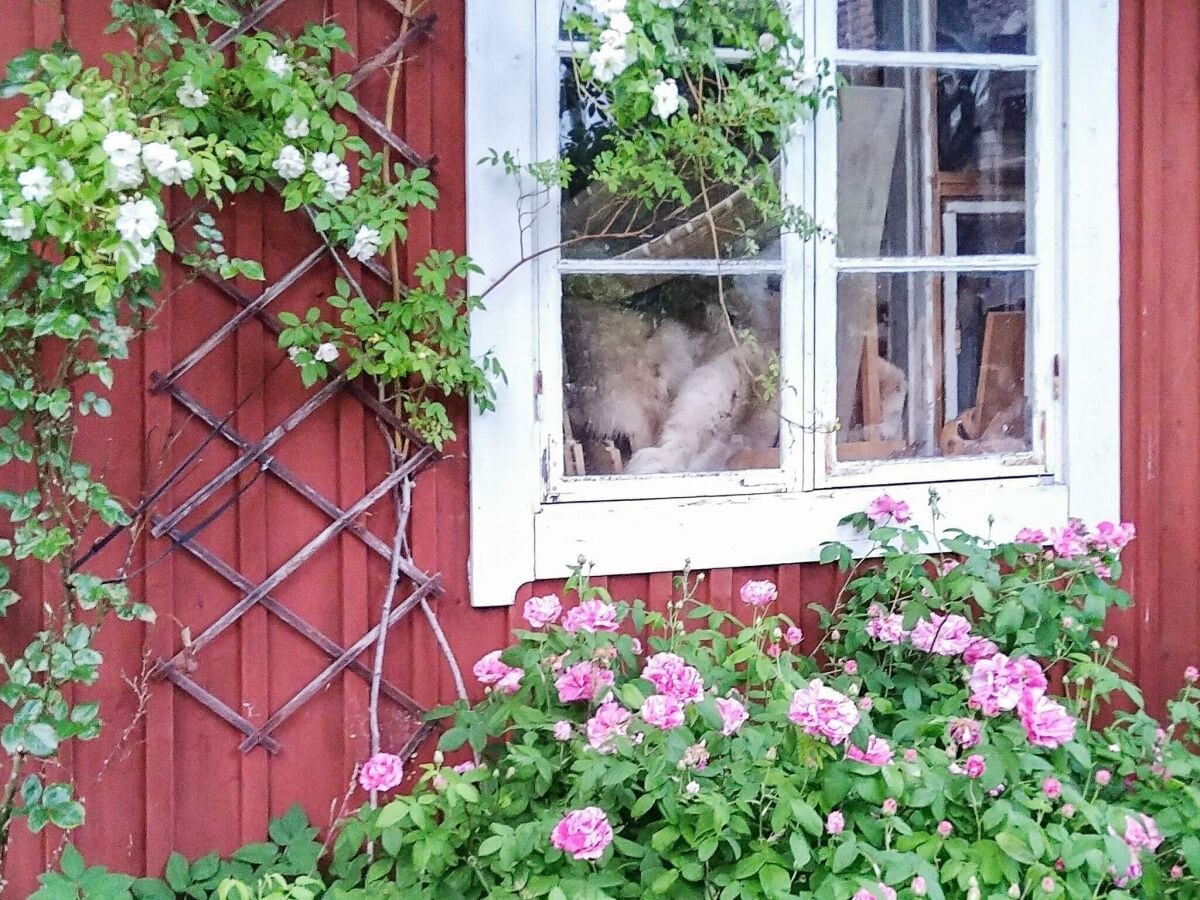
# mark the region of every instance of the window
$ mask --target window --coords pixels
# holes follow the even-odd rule
[[[642,208],[618,203],[588,177],[588,160],[603,131],[603,110],[578,86],[571,59],[580,51],[561,30],[557,2],[468,0],[468,251],[485,270],[475,288],[510,270],[473,321],[474,344],[498,352],[509,376],[495,412],[476,416],[471,425],[472,595],[476,605],[509,603],[521,582],[562,575],[583,554],[608,573],[672,570],[689,558],[700,568],[813,560],[839,518],[884,488],[920,507],[933,486],[948,517],[981,529],[994,514],[996,533],[1117,514],[1117,395],[1116,2],[1060,5],[1056,0],[816,0],[795,15],[810,56],[829,59],[844,82],[837,111],[823,112],[776,155],[779,185],[834,236],[807,241],[764,225],[739,192],[713,187],[707,207]],[[511,151],[527,162],[566,155],[579,165],[569,187],[550,195],[476,162],[494,150]]]

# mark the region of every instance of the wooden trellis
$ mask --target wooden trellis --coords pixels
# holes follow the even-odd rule
[[[360,658],[379,638],[380,629],[388,629],[443,591],[440,576],[421,571],[404,551],[395,562],[405,584],[388,616],[345,647],[272,595],[287,579],[294,578],[317,553],[345,532],[362,542],[370,552],[391,563],[395,549],[360,523],[361,517],[436,459],[437,454],[371,392],[332,366],[330,378],[279,423],[262,435],[242,435],[229,424],[237,410],[213,411],[183,385],[185,376],[252,318],[275,335],[284,327],[269,309],[321,261],[330,258],[345,275],[350,273],[338,250],[325,241],[256,297],[248,297],[233,285],[206,275],[234,314],[164,374],[154,373],[150,387],[155,394],[166,395],[209,431],[143,505],[153,537],[170,539],[173,549],[184,550],[237,590],[241,596],[169,659],[158,659],[153,675],[177,687],[244,735],[239,748],[246,753],[260,746],[273,754],[282,749],[275,732],[310,700],[347,671],[369,683],[374,673]],[[201,685],[202,651],[257,606],[315,646],[328,659],[325,667],[257,725]],[[387,428],[407,439],[411,451],[357,501],[343,508],[273,456],[271,450],[334,397],[348,392]],[[257,584],[208,548],[201,540],[206,529],[233,513],[236,500],[248,486],[238,488],[212,512],[201,514],[203,508],[245,472],[277,479],[328,519],[328,524]],[[203,449],[215,440],[234,448],[236,459],[170,510],[151,509],[169,488],[197,469]],[[370,74],[398,63],[409,45],[427,34],[434,20],[431,16],[410,22],[384,50],[364,62],[352,75],[352,91]],[[432,164],[360,103],[354,116],[400,158],[417,167]],[[407,756],[429,733],[421,705],[385,678],[379,691],[412,717],[416,727],[400,753]],[[226,48],[240,35],[257,29],[289,0],[267,0],[212,43],[218,49]],[[375,260],[365,267],[391,289],[391,273]],[[404,12],[397,0],[386,0],[402,17]]]

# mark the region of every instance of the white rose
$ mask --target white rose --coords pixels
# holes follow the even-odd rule
[[[783,78],[782,83],[788,89],[799,94],[810,94],[817,88],[820,79],[818,67],[815,61],[801,58],[799,51],[789,46],[782,55],[783,64],[792,69],[791,73]]]
[[[351,189],[349,168],[344,164],[339,163],[332,177],[326,180],[326,195],[331,199],[338,201],[345,199]]]
[[[110,190],[119,191],[128,190],[138,187],[143,182],[143,171],[139,162],[135,162],[129,165],[116,167],[111,176],[106,183]]]
[[[182,85],[178,88],[176,95],[181,105],[186,108],[195,109],[202,108],[208,104],[210,98],[206,93],[195,86],[189,75],[183,79]]]
[[[653,91],[654,97],[653,112],[663,120],[667,120],[679,110],[681,102],[678,88],[675,79],[666,79],[654,87]]]
[[[761,52],[765,53],[769,53],[778,47],[779,41],[775,35],[770,33],[762,33],[758,39],[758,46]]]
[[[608,83],[612,81],[627,69],[633,63],[633,55],[624,47],[605,43],[591,53],[589,59],[594,80],[601,83]]]
[[[194,173],[190,162],[180,159],[178,152],[167,144],[159,142],[151,142],[143,146],[142,159],[149,174],[167,186],[180,184],[191,178]]]
[[[309,121],[307,117],[303,117],[296,114],[293,114],[288,117],[283,126],[283,132],[285,136],[290,139],[299,139],[308,136],[309,132]]]
[[[20,207],[14,207],[9,210],[7,215],[0,223],[0,234],[12,241],[24,241],[29,239],[33,232],[32,226],[28,224],[24,214],[24,210]]]
[[[339,353],[338,349],[334,343],[327,342],[319,345],[313,353],[314,360],[326,363],[332,363],[338,359]]]
[[[686,0],[658,0],[658,4],[660,8],[669,9],[679,9]]]
[[[313,157],[312,164],[313,171],[323,180],[328,181],[333,178],[341,162],[335,154],[322,152],[316,152]]]
[[[269,55],[264,65],[267,71],[279,78],[284,79],[288,78],[292,71],[292,64],[288,57],[282,53],[274,52]]]
[[[68,125],[82,117],[84,110],[84,106],[81,100],[71,95],[68,91],[59,89],[55,91],[45,107],[45,114],[60,127]]]
[[[112,131],[102,140],[102,148],[114,166],[121,168],[136,164],[140,161],[141,144],[134,136],[124,131]]]
[[[281,150],[277,158],[273,161],[272,166],[282,179],[290,181],[303,175],[306,169],[306,165],[304,159],[298,150],[293,145],[285,145]]]
[[[63,181],[68,182],[74,181],[76,177],[76,173],[74,168],[70,162],[66,160],[60,160],[57,167],[59,176]]]
[[[37,165],[19,174],[18,182],[21,187],[21,197],[31,203],[43,203],[50,198],[52,191],[52,179],[43,165]]]
[[[618,12],[611,16],[608,24],[610,29],[626,35],[632,31],[633,27],[633,23],[629,16],[624,12]]]
[[[124,202],[119,208],[115,226],[122,239],[131,244],[139,246],[153,235],[161,223],[157,208],[152,201],[145,199]]]
[[[602,16],[609,17],[625,11],[628,0],[594,0],[593,5],[595,12]]]
[[[119,251],[125,258],[129,265],[130,271],[135,273],[154,264],[157,251],[152,243],[142,243],[122,244]]]
[[[361,226],[356,233],[352,244],[348,251],[350,257],[364,263],[378,253],[381,235],[378,230],[365,226]]]
[[[626,48],[628,37],[627,33],[618,30],[610,27],[602,31],[600,35],[600,41],[602,46],[610,46],[616,48]]]

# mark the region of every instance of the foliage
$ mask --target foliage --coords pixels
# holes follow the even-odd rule
[[[263,279],[261,264],[229,255],[212,211],[246,192],[278,191],[284,211],[305,209],[322,240],[364,263],[406,239],[410,211],[435,208],[438,195],[428,170],[397,165],[352,134],[335,113],[356,108],[348,74],[334,74],[335,54],[350,50],[339,26],[312,23],[294,38],[254,32],[237,37],[230,53],[211,48],[206,39],[239,19],[237,7],[222,0],[179,0],[153,5],[116,0],[110,30],[126,33],[130,50],[108,57],[108,76],[65,46],[21,54],[9,65],[0,96],[24,99],[10,127],[0,133],[0,472],[6,489],[0,492],[12,533],[0,539],[0,559],[28,560],[44,568],[41,629],[17,656],[0,656],[0,701],[14,711],[0,738],[7,760],[0,786],[0,874],[13,820],[24,817],[31,829],[76,827],[84,817],[72,787],[30,771],[30,761],[52,758],[65,740],[95,738],[102,724],[96,702],[76,702],[74,689],[95,683],[102,659],[94,638],[107,616],[153,622],[153,610],[129,596],[126,565],[108,579],[86,572],[80,564],[98,531],[133,526],[125,507],[77,452],[82,418],[110,416],[115,367],[165,300],[159,255],[175,251],[194,277]],[[349,356],[348,377],[368,376],[420,434],[439,445],[454,435],[442,398],[459,394],[489,406],[496,360],[470,357],[466,316],[479,305],[461,286],[472,265],[467,258],[436,249],[409,274],[393,266],[391,299],[370,303],[348,269],[326,307],[340,317],[341,327],[321,321],[325,305],[289,322],[282,338],[306,386],[331,374],[335,357]],[[191,244],[178,246],[165,209],[172,191],[190,206]],[[0,564],[0,616],[21,602],[8,567]]]
[[[1049,536],[1027,531],[1005,543],[939,527],[935,501],[932,532],[913,525],[902,503],[846,518],[874,543],[870,557],[854,565],[848,547],[830,543],[825,555],[849,573],[832,609],[816,605],[820,634],[805,636],[790,617],[772,612],[778,593],[770,582],[749,582],[741,590],[743,617],[697,602],[698,575],[678,578],[679,597],[662,613],[612,600],[580,571],[567,587],[578,597],[564,613],[557,596],[530,600],[514,645],[481,658],[474,674],[489,687],[483,702],[439,710],[453,720],[413,792],[343,823],[324,866],[323,895],[332,898],[819,898],[823,900],[1040,897],[1195,897],[1200,870],[1199,709],[1194,668],[1163,726],[1140,709],[1140,695],[1120,676],[1112,639],[1101,641],[1109,609],[1128,605],[1128,597],[1112,583],[1133,527],[1103,523],[1091,532],[1075,521]],[[1096,717],[1120,696],[1135,707],[1099,728]],[[442,754],[469,747],[471,758],[451,767]]]
[[[575,85],[586,121],[575,123],[562,160],[526,167],[536,180],[565,186],[586,176],[619,197],[652,209],[667,203],[686,207],[698,201],[709,211],[722,198],[739,190],[753,203],[763,223],[807,235],[817,230],[807,215],[780,192],[778,173],[780,155],[796,129],[822,106],[836,102],[836,89],[828,62],[808,58],[786,5],[774,0],[723,0],[689,5],[684,15],[678,3],[653,0],[604,1],[578,5],[565,16],[564,29],[571,39],[585,43],[589,51],[573,58]]]

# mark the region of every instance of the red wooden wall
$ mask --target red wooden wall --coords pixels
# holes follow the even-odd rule
[[[1159,708],[1196,652],[1200,629],[1200,202],[1200,4],[1163,0],[1125,0],[1122,5],[1123,467],[1125,516],[1139,524],[1127,581],[1139,602],[1118,624],[1123,656],[1137,673],[1152,706]],[[134,872],[157,871],[172,848],[194,855],[262,838],[268,818],[300,800],[317,823],[328,822],[366,745],[366,692],[362,682],[345,675],[280,729],[281,754],[239,753],[237,734],[186,695],[156,684],[143,717],[124,678],[138,675],[145,657],[177,651],[182,626],[204,627],[237,598],[232,589],[194,561],[153,542],[137,549],[138,564],[153,563],[133,587],[160,611],[153,629],[116,624],[105,633],[106,677],[96,689],[108,727],[100,740],[71,748],[62,763],[74,772],[88,810],[88,824],[74,836],[87,858]],[[123,497],[133,502],[204,432],[165,397],[146,392],[149,377],[192,349],[230,315],[229,305],[211,289],[193,284],[180,292],[119,374],[112,420],[86,430],[86,450]],[[464,231],[463,0],[432,0],[439,17],[432,39],[406,68],[400,131],[421,153],[436,154],[441,211],[414,220],[410,254],[435,246],[462,249]],[[465,584],[468,549],[466,440],[420,477],[412,532],[417,564],[443,574],[446,592],[435,605],[464,667],[502,643],[520,608],[472,611]],[[319,670],[321,657],[259,609],[203,653],[197,679],[258,723]],[[328,404],[275,453],[343,506],[355,501],[383,473],[383,453],[373,426],[355,401]],[[206,361],[188,386],[216,409],[226,409],[265,378],[267,388],[239,411],[234,426],[259,435],[297,405],[300,387],[263,328],[252,321]],[[373,622],[387,568],[345,536],[274,594],[343,643],[355,639]],[[232,515],[204,534],[206,544],[249,577],[262,578],[326,523],[287,489],[265,476],[249,487]],[[96,58],[114,39],[101,36],[109,0],[9,0],[0,34],[0,61],[30,46],[47,46],[66,28],[72,43]],[[224,220],[234,252],[265,259],[269,277],[277,277],[313,246],[312,237],[278,212],[276,203],[251,198],[240,201]],[[427,625],[412,616],[392,632],[388,676],[425,704],[453,698],[453,684]],[[394,14],[380,0],[292,0],[274,26],[331,16],[345,26],[363,59],[394,35]],[[728,606],[744,578],[772,577],[793,614],[832,594],[833,573],[811,567],[781,566],[776,569],[708,572],[702,591],[715,604]],[[21,836],[14,858],[12,896],[21,896],[60,847],[60,835]],[[605,578],[614,595],[662,603],[671,591],[671,576],[660,574]],[[318,268],[286,302],[300,308],[319,300],[330,273]],[[10,649],[37,620],[29,605],[6,620],[0,648]],[[232,459],[227,447],[213,444],[195,478],[207,477]],[[373,109],[382,108],[380,83],[367,83],[364,98]],[[384,731],[400,741],[408,727],[394,714]],[[391,530],[379,510],[369,526],[383,536]],[[22,588],[38,591],[26,572]]]

